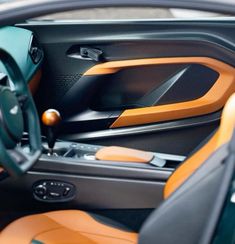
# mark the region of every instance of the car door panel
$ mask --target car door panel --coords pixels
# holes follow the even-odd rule
[[[234,90],[234,42],[235,38],[232,26],[229,21],[207,21],[193,21],[111,21],[80,23],[32,22],[19,25],[34,31],[45,51],[46,60],[43,69],[43,78],[36,99],[38,108],[40,112],[49,107],[54,107],[61,111],[64,121],[61,131],[61,137],[77,141],[81,140],[102,145],[121,145],[154,151],[169,152],[186,155],[215,129],[218,124],[219,116],[215,117],[216,112],[221,110],[227,98]],[[82,48],[89,51],[99,50],[99,56],[96,62],[96,56],[86,57],[81,52]],[[180,147],[174,145],[185,138],[185,143]],[[150,129],[154,126],[158,128],[154,132]],[[161,144],[157,139],[165,137]],[[151,141],[147,147],[146,141]],[[223,28],[217,26],[222,24]]]
[[[175,97],[174,95],[177,91],[174,91],[174,85],[177,81],[179,79],[179,83],[184,81],[185,78],[178,79],[186,73],[186,68],[182,69],[164,82],[162,86],[155,88],[156,90],[147,94],[143,94],[140,100],[135,101],[135,105],[132,107],[139,107],[139,109],[131,109],[124,111],[121,115],[111,126],[111,128],[130,126],[131,125],[148,124],[158,122],[202,115],[217,111],[222,108],[225,102],[235,89],[234,80],[234,68],[214,59],[200,57],[174,58],[141,59],[124,61],[108,62],[93,67],[86,72],[83,76],[90,76],[104,74],[112,74],[129,67],[140,67],[144,65],[164,64],[173,63],[180,64],[201,63],[207,66],[214,68],[220,75],[214,74],[212,75],[219,77],[215,82],[212,76],[212,82],[211,89],[205,91],[205,95],[200,96],[196,99],[197,92],[191,99],[193,101],[181,102],[177,101],[172,103],[166,99],[165,103],[170,105],[161,106],[157,106],[159,101],[167,95],[167,90],[172,93],[169,97],[170,100]],[[202,71],[201,76],[197,77],[200,81],[193,81],[199,84],[204,75]],[[208,78],[207,69],[206,72],[206,80],[210,82],[210,78]],[[190,90],[193,89],[193,84],[190,88],[186,83],[186,87]],[[184,91],[180,96],[184,101]],[[184,83],[177,86],[185,87]],[[191,86],[191,81],[189,77],[188,82]],[[166,82],[171,84],[166,86]],[[182,90],[178,88],[178,92]],[[197,70],[194,71],[197,75]],[[154,75],[157,76],[157,71]],[[200,95],[200,88],[198,92]]]

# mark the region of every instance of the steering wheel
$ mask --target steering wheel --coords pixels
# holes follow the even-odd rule
[[[0,84],[0,163],[3,167],[10,175],[17,176],[26,172],[37,160],[41,154],[41,148],[42,150],[41,142],[40,123],[35,105],[27,84],[21,71],[18,65],[12,56],[6,51],[0,48],[0,59],[3,64],[7,74],[11,79],[15,87],[15,91],[12,91],[7,84]],[[22,138],[24,131],[28,132],[29,138],[29,152],[26,152],[19,144]]]

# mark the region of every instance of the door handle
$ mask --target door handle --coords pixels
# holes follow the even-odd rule
[[[85,59],[93,60],[94,61],[99,62],[104,60],[103,53],[103,51],[99,49],[95,48],[87,47],[80,47],[80,56]]]

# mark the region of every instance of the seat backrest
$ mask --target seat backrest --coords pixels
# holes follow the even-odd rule
[[[219,127],[215,134],[210,138],[208,142],[204,145],[197,151],[182,163],[174,172],[170,177],[167,182],[164,189],[164,197],[165,199],[171,195],[179,186],[189,178],[192,173],[202,165],[205,161],[211,155],[220,147],[231,139],[235,123],[235,93],[229,99],[226,104],[224,108],[222,113],[221,122]]]
[[[139,236],[139,244],[173,244],[177,243],[184,244],[202,243],[202,238],[212,219],[218,202],[223,206],[231,179],[233,174],[234,166],[233,160],[228,160],[231,150],[229,146],[229,142],[234,133],[235,119],[235,95],[232,95],[226,104],[222,113],[221,124],[216,132],[205,145],[183,163],[172,175],[167,182],[164,193],[166,198],[159,207],[150,215],[141,228]]]

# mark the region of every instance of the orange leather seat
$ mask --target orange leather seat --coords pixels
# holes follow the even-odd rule
[[[97,221],[88,214],[82,211],[74,210],[67,210],[63,211],[58,211],[24,217],[11,224],[3,230],[0,236],[0,243],[3,244],[42,244],[73,244],[77,243],[86,244],[124,244],[137,243],[137,234],[135,233],[124,231],[120,229],[111,227],[98,221]]]
[[[69,210],[67,211],[61,211],[51,212],[43,214],[33,215],[19,219],[12,223],[1,232],[0,237],[0,244],[14,244],[12,243],[22,244],[30,243],[37,244],[71,244],[75,243],[90,244],[96,243],[101,244],[108,244],[137,243],[139,234],[130,232],[117,228],[108,226],[109,224],[100,223],[88,214],[84,212],[75,210]],[[234,130],[235,120],[235,94],[229,98],[223,111],[220,127],[207,143],[203,146],[195,153],[190,157],[179,167],[175,171],[170,177],[167,182],[164,191],[164,198],[166,199],[158,209],[159,212],[164,207],[164,203],[167,202],[167,208],[169,211],[169,206],[178,206],[175,204],[169,204],[170,200],[173,199],[188,182],[203,165],[207,162],[209,157],[213,156],[217,151],[230,141]],[[161,211],[159,216],[154,212],[143,228],[146,229],[153,225],[155,216],[161,220]],[[194,212],[190,207],[186,210]],[[214,157],[221,161],[221,156],[219,157]],[[192,190],[191,186],[188,187],[188,191]],[[146,239],[144,234],[143,233],[142,238]],[[204,172],[209,169],[205,167]],[[192,204],[187,201],[186,204]],[[176,221],[180,221],[178,217]],[[169,226],[169,221],[166,225]],[[168,237],[163,236],[163,239]],[[155,243],[155,240],[150,243]],[[186,226],[189,225],[187,221]],[[194,221],[191,222],[195,225]],[[177,201],[179,198],[177,195]],[[152,234],[154,231],[150,231]],[[160,243],[166,243],[164,241]],[[159,223],[161,226],[162,222]],[[212,161],[212,166],[214,162]]]
[[[171,193],[172,193],[197,169],[205,162],[207,158],[223,145],[230,141],[234,130],[235,124],[235,93],[229,99],[226,104],[223,110],[220,125],[218,129],[208,142],[204,145],[190,157],[185,160],[175,171],[168,180],[165,186],[164,191],[164,198],[169,197]]]

